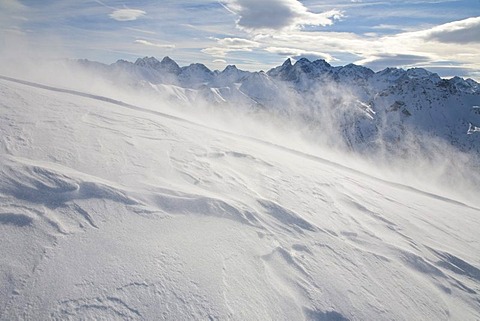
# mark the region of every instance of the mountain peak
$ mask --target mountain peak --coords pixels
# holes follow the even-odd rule
[[[287,67],[292,66],[292,63],[290,58],[287,58],[283,64],[282,63],[282,67]]]
[[[227,65],[223,71],[224,72],[229,72],[238,71],[238,68],[234,65]]]
[[[369,78],[375,74],[374,71],[366,67],[357,65],[350,63],[350,64],[343,66],[339,67],[335,67],[335,72],[338,77],[344,81],[357,81],[360,79],[365,79]]]
[[[180,76],[181,83],[187,86],[198,88],[205,84],[213,80],[215,73],[213,72],[203,64],[199,63],[193,63],[188,66],[183,67],[180,69],[180,73],[179,78]]]
[[[129,61],[122,59],[117,60],[115,63],[120,64],[124,64],[131,63]]]
[[[176,74],[178,75],[181,71],[181,69],[179,66],[174,60],[167,56],[165,56],[160,63],[160,65],[164,71],[171,73]]]
[[[408,76],[414,78],[425,78],[431,75],[432,73],[423,68],[411,68],[406,71]]]
[[[155,57],[149,57],[145,56],[147,57],[137,59],[134,64],[143,67],[149,67],[153,68],[157,67],[160,63]]]
[[[165,64],[169,63],[167,64],[176,64],[176,62],[168,56],[166,56],[162,59],[161,63]]]
[[[190,70],[199,71],[207,73],[212,73],[212,71],[207,67],[204,64],[200,63],[193,63],[186,67],[181,68],[184,70]]]
[[[318,59],[311,63],[314,65],[314,66],[318,68],[319,67],[323,68],[323,69],[327,68],[331,68],[332,67],[326,60],[322,59]]]
[[[304,57],[300,58],[300,59],[296,61],[295,65],[304,65],[312,63],[310,61],[310,60]]]

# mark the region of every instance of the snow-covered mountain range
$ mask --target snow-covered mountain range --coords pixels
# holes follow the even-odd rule
[[[408,154],[412,144],[422,149],[431,149],[433,141],[442,141],[464,152],[480,153],[480,86],[475,80],[458,78],[442,79],[436,74],[420,68],[407,69],[388,68],[378,72],[353,64],[335,67],[322,60],[310,61],[304,58],[293,63],[289,58],[282,65],[265,72],[247,72],[230,65],[222,71],[212,71],[202,64],[193,64],[183,67],[167,56],[160,61],[153,57],[145,57],[133,63],[122,60],[110,65],[105,65],[83,60],[74,63],[114,81],[149,89],[174,101],[193,104],[206,103],[211,105],[241,108],[250,112],[267,111],[282,116],[306,122],[307,126],[321,128],[323,132],[328,131],[326,143],[365,153],[381,150],[393,152],[396,156]]]

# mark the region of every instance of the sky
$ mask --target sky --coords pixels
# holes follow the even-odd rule
[[[139,57],[152,56],[159,58],[169,56],[183,66],[197,61],[219,71],[231,63],[244,70],[267,70],[282,63],[288,58],[324,59],[334,66],[352,63],[365,66],[377,71],[389,67],[424,67],[444,77],[458,76],[480,80],[480,0],[417,0],[395,1],[369,0],[194,0],[0,0],[0,53],[15,55],[23,53],[33,55],[43,54],[51,57],[82,58],[111,64],[119,59],[133,61]]]

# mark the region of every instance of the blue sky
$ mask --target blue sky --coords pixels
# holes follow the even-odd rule
[[[378,71],[387,67],[425,67],[446,77],[456,75],[480,79],[480,0],[422,0],[392,1],[370,0],[227,0],[221,1],[199,0],[20,0],[0,0],[0,51],[5,52],[44,54],[53,57],[85,58],[108,63],[121,59],[132,60],[145,56],[170,56],[181,65],[199,61],[212,69],[222,69],[228,64],[235,64],[240,68],[250,70],[268,69],[281,63],[288,57],[297,58],[302,56],[312,59],[324,58],[333,65],[361,64]]]

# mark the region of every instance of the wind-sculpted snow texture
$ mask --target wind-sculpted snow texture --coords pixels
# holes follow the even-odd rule
[[[473,205],[375,178],[311,154],[202,126],[167,114],[92,95],[0,79],[0,320],[384,320],[478,320],[480,316],[480,210]]]

